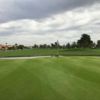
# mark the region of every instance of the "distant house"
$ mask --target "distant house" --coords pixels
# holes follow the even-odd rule
[[[0,50],[7,50],[13,46],[10,45],[6,45],[0,44]]]

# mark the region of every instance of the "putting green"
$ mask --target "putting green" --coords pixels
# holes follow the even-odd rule
[[[30,60],[0,60],[0,100],[100,100],[100,58],[98,57],[64,57],[54,58],[50,57],[52,58],[38,58]]]

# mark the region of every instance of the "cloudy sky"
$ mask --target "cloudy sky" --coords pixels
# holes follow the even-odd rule
[[[56,41],[57,39],[62,44],[64,44],[68,42],[72,42],[75,41],[80,38],[81,34],[85,33],[90,34],[93,40],[96,41],[99,39],[100,39],[100,0],[0,0],[0,43],[6,43],[6,42],[10,44],[18,43],[19,44],[31,45],[37,43],[37,44],[44,43],[51,43]]]

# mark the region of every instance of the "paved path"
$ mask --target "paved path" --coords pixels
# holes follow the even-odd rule
[[[4,57],[0,58],[0,60],[6,60],[19,59],[28,59],[41,58],[47,58],[52,56],[35,56],[33,57]]]

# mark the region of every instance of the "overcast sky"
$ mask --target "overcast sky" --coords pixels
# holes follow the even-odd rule
[[[31,45],[37,43],[37,44],[44,43],[51,43],[57,41],[58,39],[60,43],[63,44],[68,43],[66,42],[71,42],[75,41],[80,38],[81,34],[86,33],[90,35],[94,41],[96,41],[100,39],[100,0],[0,0],[0,43],[6,43],[13,44],[17,43],[20,44]]]

